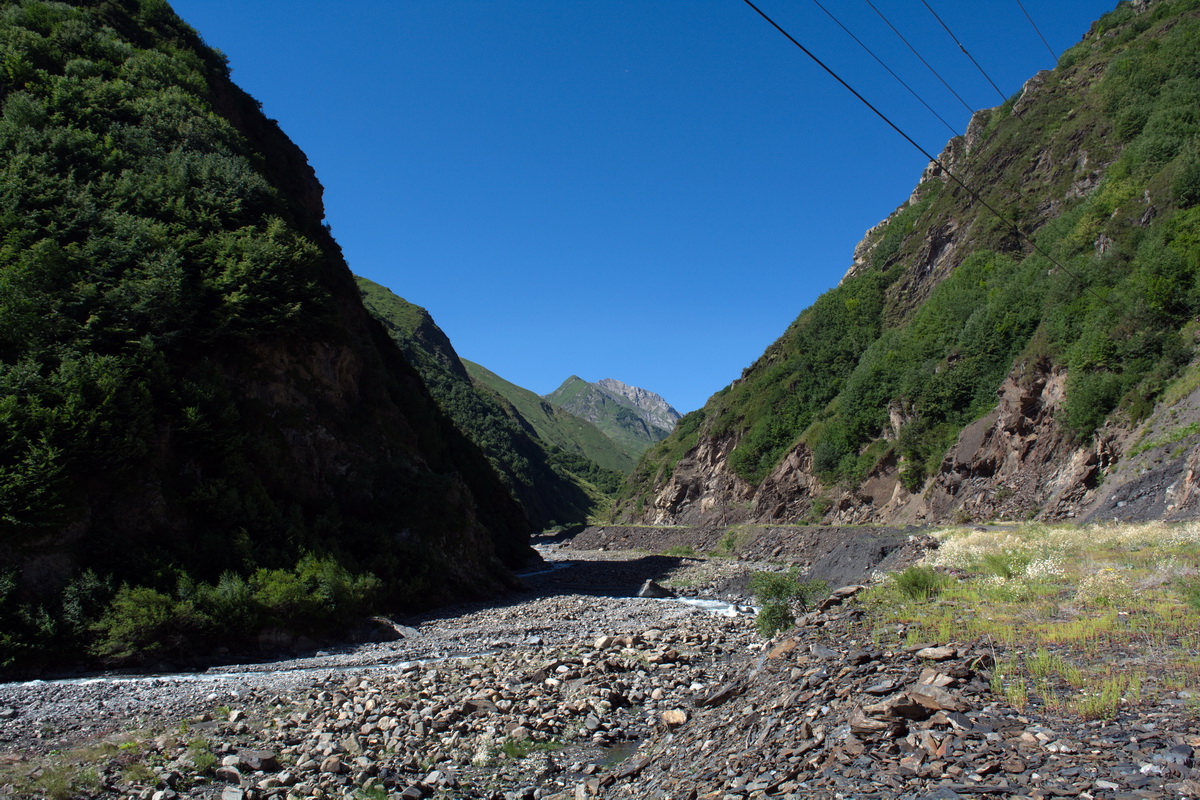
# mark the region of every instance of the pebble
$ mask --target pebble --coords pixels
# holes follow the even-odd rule
[[[602,578],[560,569],[539,577],[542,592],[493,609],[467,607],[410,622],[420,635],[305,662],[226,671],[229,677],[0,685],[0,743],[19,752],[32,725],[45,734],[45,749],[122,730],[131,720],[157,720],[161,731],[189,729],[150,740],[158,770],[153,786],[136,783],[116,760],[103,768],[101,797],[173,800],[179,796],[226,800],[333,799],[380,791],[392,800],[450,796],[475,800],[590,800],[594,798],[706,798],[963,797],[1200,797],[1194,750],[1200,739],[1185,706],[1165,706],[1149,715],[1098,723],[1046,718],[1007,707],[990,692],[991,651],[972,643],[944,642],[888,652],[867,648],[855,625],[854,591],[806,617],[809,622],[763,647],[748,616],[722,617],[668,601],[589,595],[619,579],[634,592],[643,578],[604,563]],[[201,737],[221,765],[207,775],[197,775],[187,743]],[[417,664],[432,653],[472,652],[480,641],[502,644],[488,653]],[[79,714],[102,699],[114,711],[106,731],[94,717]],[[746,566],[699,563],[706,569],[746,570]]]

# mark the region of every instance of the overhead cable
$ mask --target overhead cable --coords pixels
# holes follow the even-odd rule
[[[987,80],[1000,96],[1002,103],[1008,99],[982,67],[970,53],[926,0],[921,1],[960,49],[976,67]]]
[[[881,119],[965,191],[968,195],[1014,231],[1020,239],[1024,240],[1038,253],[1079,283],[1082,289],[1113,309],[1118,310],[1114,304],[1091,288],[1079,277],[1022,231],[1017,224],[1002,214],[984,199],[979,193],[951,171],[944,163],[930,153],[870,102],[839,75],[764,12],[751,0],[742,0],[754,11]]]
[[[924,59],[916,49],[899,31],[877,7],[869,0],[864,0],[875,12],[914,54],[939,80],[969,112],[973,114],[975,110],[961,97],[937,71],[929,62]]]
[[[812,0],[817,6],[878,63],[928,110],[954,135],[960,135],[958,131],[952,126],[939,114],[914,90],[890,68],[865,44],[836,17],[817,0]]]
[[[1015,0],[1018,6],[1045,46],[1055,60],[1057,65],[1060,59],[1043,35],[1038,27],[1021,2],[1021,0]]]

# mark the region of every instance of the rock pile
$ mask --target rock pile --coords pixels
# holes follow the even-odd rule
[[[129,770],[130,756],[118,748],[99,766],[100,796],[144,800],[174,800],[181,797],[246,800],[356,797],[540,798],[573,791],[573,786],[598,772],[605,759],[618,760],[658,730],[684,725],[691,695],[709,689],[719,678],[713,669],[754,643],[748,621],[689,611],[670,629],[649,628],[636,633],[605,635],[571,648],[539,647],[403,667],[388,671],[361,670],[312,676],[306,689],[281,693],[251,691],[239,696],[236,707],[189,717],[172,732],[137,744],[139,763],[153,768]]]
[[[735,800],[760,798],[915,797],[943,799],[986,796],[1006,797],[1167,798],[1200,796],[1200,774],[1192,748],[1200,746],[1200,724],[1194,711],[1172,706],[1138,714],[1124,711],[1116,721],[1051,719],[1017,711],[990,690],[994,653],[978,645],[923,645],[890,651],[873,647],[854,623],[859,613],[852,605],[805,616],[797,630],[782,638],[720,686],[695,695],[687,724],[674,727],[639,751],[636,776],[618,770],[578,785],[575,796]]]
[[[544,574],[546,593],[507,607],[484,609],[421,623],[418,638],[356,651],[387,660],[345,665],[238,674],[215,682],[195,677],[0,686],[0,797],[71,796],[61,770],[83,742],[91,761],[76,768],[74,795],[129,800],[289,800],[461,798],[503,800],[843,798],[1074,797],[1106,800],[1200,796],[1200,777],[1193,748],[1200,748],[1200,719],[1184,693],[1163,696],[1155,707],[1123,706],[1114,720],[1090,721],[1015,709],[991,688],[996,658],[1006,657],[978,643],[941,642],[891,647],[867,632],[851,588],[836,591],[792,631],[765,644],[755,636],[751,618],[708,615],[676,602],[577,594],[591,586],[582,567]],[[401,660],[416,652],[440,652],[469,645],[472,637],[494,652],[411,663]],[[636,592],[648,564],[665,580],[658,561],[637,556],[615,577]],[[153,719],[135,717],[135,708],[152,706]],[[605,573],[621,570],[608,559],[597,566]]]

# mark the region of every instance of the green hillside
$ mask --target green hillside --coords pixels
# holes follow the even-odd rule
[[[479,451],[443,417],[420,380],[365,310],[323,217],[322,189],[303,155],[230,79],[227,63],[160,0],[58,3],[23,0],[0,7],[0,450],[0,668],[41,658],[124,657],[155,649],[174,652],[253,640],[264,627],[311,633],[345,630],[356,615],[371,609],[397,609],[495,591],[513,582],[508,570],[529,556],[527,520]]]
[[[1063,55],[1059,68],[1037,76],[1027,101],[1015,96],[999,108],[977,114],[965,139],[954,140],[942,157],[954,173],[1012,219],[1037,249],[936,168],[906,204],[864,242],[862,259],[840,285],[824,294],[736,381],[682,421],[672,436],[647,454],[628,492],[645,499],[671,475],[680,459],[702,440],[736,442],[728,461],[731,471],[755,487],[797,446],[811,455],[811,470],[823,486],[853,487],[887,459],[898,459],[903,486],[918,492],[966,425],[994,408],[1001,381],[1024,370],[1067,370],[1065,425],[1083,443],[1107,421],[1128,425],[1146,416],[1167,384],[1194,355],[1200,292],[1200,2],[1162,0],[1140,14],[1126,3],[1102,19],[1084,41]]]
[[[560,451],[589,459],[605,469],[627,474],[632,470],[637,458],[633,452],[623,448],[592,423],[566,412],[534,393],[507,381],[480,365],[464,360],[464,364],[474,380],[493,391],[511,405],[515,411],[536,433],[541,440]]]
[[[425,309],[408,302],[368,279],[355,277],[368,311],[386,327],[390,335],[420,374],[434,398],[451,419],[483,451],[529,514],[531,521],[541,529],[553,523],[583,522],[603,499],[599,495],[615,493],[622,477],[603,469],[579,455],[569,459],[552,446],[545,445],[539,435],[509,404],[485,387],[476,387],[448,338]]]

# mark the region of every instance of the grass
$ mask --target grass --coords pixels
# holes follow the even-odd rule
[[[1130,450],[1129,457],[1133,457],[1149,450],[1177,443],[1200,432],[1200,422],[1193,422],[1166,433],[1158,438],[1140,443]]]
[[[15,797],[34,797],[49,800],[67,800],[98,796],[104,787],[102,772],[116,767],[126,782],[147,785],[153,781],[155,773],[145,762],[144,749],[136,738],[123,741],[103,740],[60,751],[51,751],[45,755],[14,763],[0,765],[0,786],[12,789]]]
[[[562,742],[554,740],[544,741],[536,741],[528,738],[520,739],[515,739],[511,737],[507,737],[500,742],[500,752],[509,759],[516,760],[522,759],[535,752],[551,752],[559,750],[565,746]]]
[[[1110,719],[1124,706],[1156,702],[1167,693],[1200,688],[1200,542],[1200,523],[1152,524],[1076,526],[1031,524],[983,531],[950,528],[935,534],[941,544],[923,563],[896,574],[875,576],[875,584],[863,597],[874,639],[879,643],[900,630],[903,644],[937,641],[981,642],[994,647],[1000,659],[992,674],[992,690],[1015,707],[1035,706],[1088,719]]]

